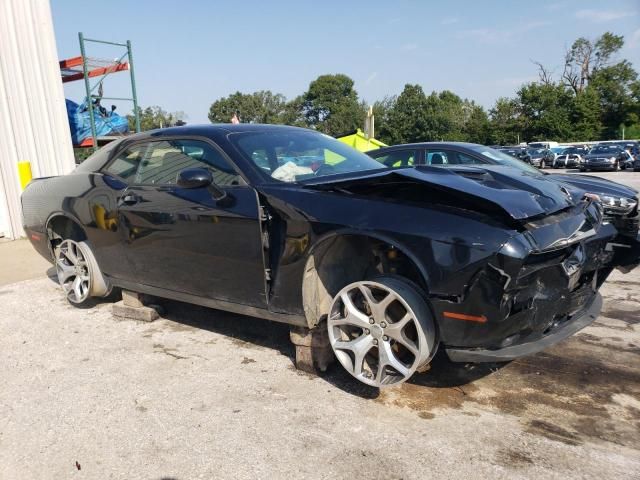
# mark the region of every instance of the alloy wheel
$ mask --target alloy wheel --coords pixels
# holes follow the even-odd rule
[[[73,303],[82,303],[89,297],[91,290],[91,274],[86,256],[80,244],[72,240],[66,239],[57,247],[55,261],[58,280],[69,301]]]
[[[410,303],[423,302],[417,294],[409,295],[405,292],[404,296],[393,288],[375,281],[361,281],[349,285],[339,292],[333,300],[327,322],[330,343],[339,361],[350,374],[362,382],[375,387],[388,386],[401,383],[410,378],[417,369],[428,362],[433,352],[433,339],[429,340],[425,334],[424,327]]]

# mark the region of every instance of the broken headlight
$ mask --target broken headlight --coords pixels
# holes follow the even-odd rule
[[[605,214],[620,216],[621,215],[626,215],[632,212],[638,203],[636,198],[615,197],[604,195],[591,194],[600,201],[604,208]]]

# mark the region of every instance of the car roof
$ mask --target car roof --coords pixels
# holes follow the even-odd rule
[[[203,136],[205,137],[223,135],[230,133],[259,132],[314,131],[307,129],[283,125],[261,124],[244,124],[205,124],[189,125],[152,130],[134,134],[126,137],[128,139],[139,139],[151,137],[180,136],[180,135],[191,136]]]
[[[483,145],[473,143],[461,142],[417,142],[415,143],[409,143],[390,146],[380,148],[372,151],[372,152],[389,151],[396,149],[415,148],[440,147],[457,147],[462,148],[479,147],[483,147]]]

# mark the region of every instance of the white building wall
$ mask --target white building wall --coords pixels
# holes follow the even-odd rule
[[[26,160],[31,162],[33,177],[60,175],[70,172],[75,165],[60,73],[49,0],[0,0],[0,232],[10,237],[18,237],[23,235],[20,212],[20,186],[16,162]]]

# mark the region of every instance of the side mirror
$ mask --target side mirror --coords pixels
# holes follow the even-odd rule
[[[211,173],[209,170],[202,168],[188,168],[178,172],[177,183],[178,187],[189,189],[207,187],[213,183],[213,178]]]

